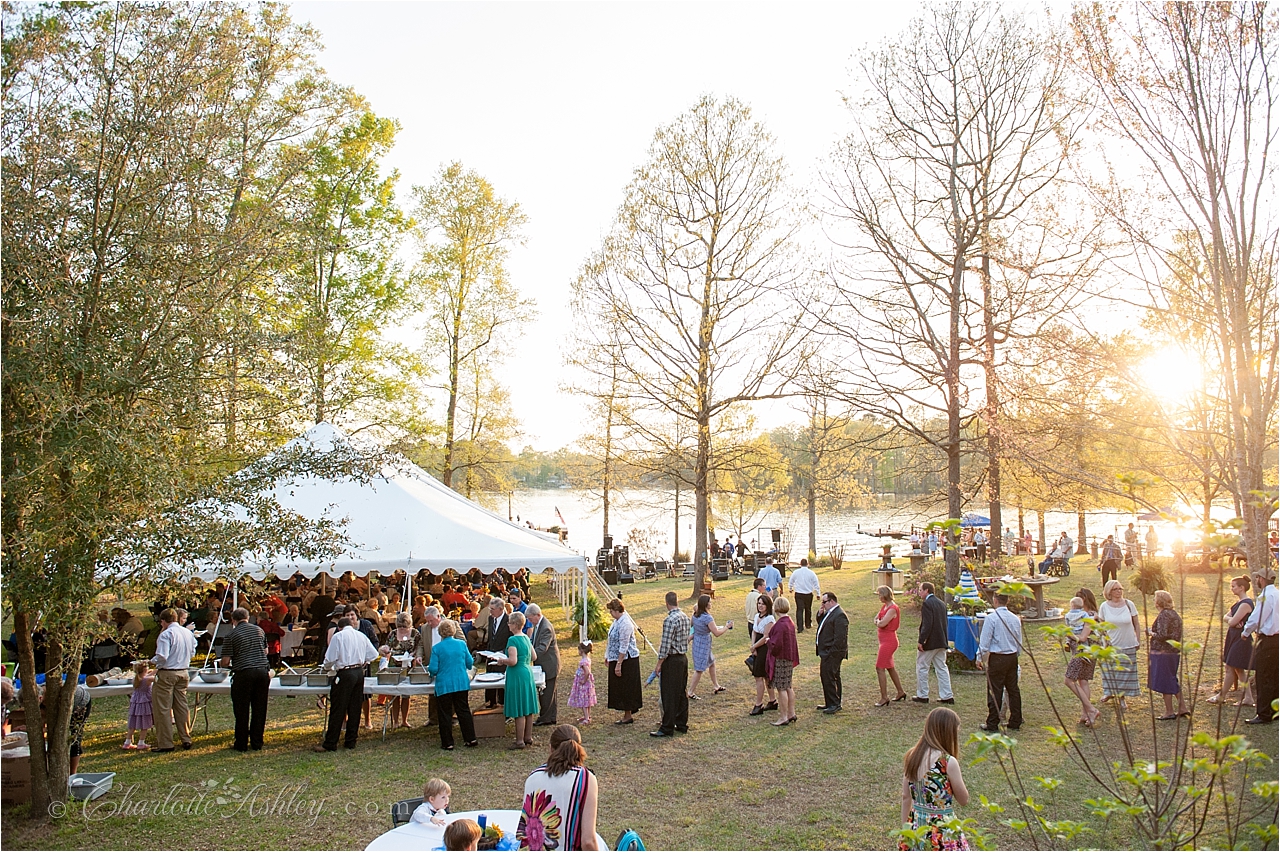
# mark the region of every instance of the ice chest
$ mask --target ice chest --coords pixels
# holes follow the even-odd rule
[[[494,708],[490,709],[481,709],[473,712],[475,730],[477,738],[494,738],[506,736],[507,727],[505,718],[501,708]]]

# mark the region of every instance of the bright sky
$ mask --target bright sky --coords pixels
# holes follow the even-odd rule
[[[902,29],[917,7],[910,3],[547,3],[293,2],[294,18],[314,24],[327,47],[321,60],[331,77],[366,96],[377,114],[398,119],[403,128],[388,164],[401,171],[403,203],[412,184],[430,184],[441,165],[456,159],[487,178],[502,197],[519,202],[529,218],[526,246],[514,250],[508,267],[515,286],[538,302],[540,317],[512,347],[503,376],[526,434],[518,443],[549,450],[568,444],[585,429],[583,403],[556,390],[563,377],[562,350],[571,344],[570,285],[584,259],[602,242],[634,169],[643,163],[654,131],[693,105],[702,94],[732,95],[749,104],[772,133],[800,185],[813,180],[819,160],[850,126],[840,93],[851,90],[854,52]]]

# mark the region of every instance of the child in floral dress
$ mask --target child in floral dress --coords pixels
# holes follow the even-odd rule
[[[590,708],[596,704],[597,700],[594,679],[591,667],[592,642],[584,641],[579,646],[580,660],[567,701],[568,706],[582,709],[583,715],[577,720],[582,725],[590,722]]]

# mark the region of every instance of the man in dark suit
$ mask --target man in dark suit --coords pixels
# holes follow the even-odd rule
[[[504,603],[501,597],[494,597],[490,602],[489,607],[487,651],[505,652],[507,644],[512,636]],[[494,708],[505,701],[505,691],[498,689],[485,690],[486,707]],[[505,673],[507,667],[501,663],[487,662],[486,671]]]
[[[922,619],[919,633],[918,650],[916,665],[917,691],[913,701],[921,703],[929,703],[929,669],[933,669],[937,678],[940,704],[954,704],[954,699],[946,658],[948,646],[947,629],[947,610],[945,604],[935,595],[932,583],[925,582],[919,587],[926,596],[922,604]]]
[[[848,656],[848,618],[839,605],[835,593],[827,592],[822,594],[818,615],[818,622],[816,630],[816,652],[820,659],[820,675],[825,702],[818,709],[827,714],[834,714],[841,709],[842,699],[841,665]]]
[[[545,686],[540,697],[540,712],[534,726],[553,726],[558,724],[558,705],[556,691],[557,679],[560,667],[559,652],[554,627],[544,615],[538,605],[530,603],[526,609],[525,615],[533,626],[530,638],[536,654],[535,664],[540,666],[546,678]]]

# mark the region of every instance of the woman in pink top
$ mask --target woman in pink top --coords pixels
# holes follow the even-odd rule
[[[876,664],[876,671],[882,700],[876,703],[876,707],[887,706],[890,702],[887,691],[886,672],[892,679],[898,693],[894,701],[903,701],[907,696],[901,685],[895,666],[894,656],[899,644],[897,633],[900,621],[900,611],[890,587],[881,585],[876,591],[882,602],[882,606],[874,622],[878,629],[879,647]]]

